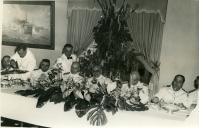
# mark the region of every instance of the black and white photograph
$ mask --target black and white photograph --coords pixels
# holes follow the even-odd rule
[[[69,127],[76,128],[148,128],[199,128],[199,122],[199,36],[199,0],[4,0],[0,2],[0,42],[1,70],[0,81],[1,85],[0,104],[1,127],[21,127],[50,128],[65,128]]]

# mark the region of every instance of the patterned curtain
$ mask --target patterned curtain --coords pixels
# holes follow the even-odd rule
[[[147,63],[147,66],[155,70],[154,71],[152,74],[151,82],[150,82],[149,86],[151,93],[151,95],[153,95],[160,89],[158,88],[159,82],[159,71],[160,57],[162,42],[163,30],[164,24],[161,20],[161,18],[159,14],[157,13],[152,13],[142,12],[140,13],[131,13],[130,16],[127,21],[132,38],[133,39],[132,46],[136,50],[144,55],[144,58]]]
[[[94,27],[97,23],[100,18],[101,14],[101,11],[97,10],[87,9],[73,9],[68,11],[68,23],[67,38],[67,42],[73,44],[74,48],[74,50],[78,56],[80,54],[94,41],[93,37],[93,33],[92,31]]]

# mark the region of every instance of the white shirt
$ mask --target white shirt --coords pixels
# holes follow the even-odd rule
[[[102,75],[101,75],[97,78],[95,79],[97,79],[97,83],[98,83],[99,81],[100,85],[104,86],[102,85],[107,85],[107,86],[103,88],[106,88],[107,92],[109,93],[116,88],[116,83],[111,81],[110,79],[105,77]],[[87,84],[87,88],[89,88],[89,91],[93,93],[96,93],[97,89],[99,88],[97,84],[94,84],[92,83],[93,77],[91,77],[90,79],[89,77]]]
[[[39,81],[37,80],[41,77],[46,77],[47,79],[48,75],[48,71],[44,72],[40,69],[32,71],[30,76],[31,82],[34,82]]]
[[[197,104],[198,96],[198,91],[199,93],[198,89],[196,90],[195,91],[188,94],[188,97],[191,103],[193,104]]]
[[[123,84],[122,88],[121,89],[121,97],[123,97],[129,94],[130,97],[130,95],[134,89],[138,89],[137,88],[141,89],[139,92],[140,102],[144,104],[146,104],[148,102],[149,98],[148,88],[143,84],[143,83],[139,82],[135,85],[130,85],[130,88],[128,84]]]
[[[162,98],[165,102],[170,103],[174,103],[178,104],[179,103],[183,103],[186,107],[190,107],[191,104],[187,96],[186,92],[181,89],[178,91],[174,91],[172,87],[172,86],[170,87],[164,87],[160,89],[160,91],[156,94],[156,98],[157,97],[161,100]]]
[[[79,83],[81,86],[82,81],[83,83],[84,78],[83,77],[78,74],[80,73],[75,74],[69,73],[71,74],[63,75],[63,80],[65,81],[72,80],[76,83]],[[72,90],[67,90],[67,89],[66,85],[61,85],[61,89],[63,93],[63,97],[68,97],[66,96],[71,95],[69,94],[73,91],[74,95],[79,98],[84,99],[84,97],[81,92],[81,90],[74,90],[75,91]]]
[[[63,80],[66,81],[69,79],[74,79],[72,80],[76,83],[80,83],[85,79],[83,77],[79,75],[79,73],[74,74],[70,73],[66,75],[63,75]]]
[[[59,58],[57,60],[54,66],[52,67],[56,68],[60,68],[59,67],[62,69],[62,73],[66,73],[70,72],[72,63],[76,61],[78,61],[76,55],[73,54],[71,55],[72,59],[68,59],[65,55],[66,54],[61,54],[63,55]]]
[[[35,57],[32,52],[28,49],[27,48],[27,53],[26,54],[22,59],[17,52],[10,58],[13,59],[16,61],[17,61],[20,71],[21,70],[33,71],[36,67],[36,61]]]

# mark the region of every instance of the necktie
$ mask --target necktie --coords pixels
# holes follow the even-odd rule
[[[67,57],[67,59],[72,59],[71,55],[70,57]]]

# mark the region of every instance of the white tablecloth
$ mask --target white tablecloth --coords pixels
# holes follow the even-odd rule
[[[1,92],[0,99],[1,97],[1,116],[2,116],[30,123],[43,126],[53,127],[59,127],[57,128],[66,127],[76,127],[85,128],[92,127],[86,119],[87,115],[81,118],[78,118],[74,110],[69,111],[64,113],[63,109],[64,103],[55,104],[49,102],[41,108],[35,108],[37,100],[38,99],[16,95],[8,91],[5,92]],[[128,127],[148,127],[167,127],[165,128],[172,127],[178,127],[182,128],[184,126],[189,126],[189,122],[190,122],[190,126],[199,128],[199,118],[198,119],[198,123],[196,122],[194,123],[190,121],[188,122],[184,121],[185,118],[183,116],[179,117],[179,115],[170,115],[166,113],[158,112],[152,111],[154,110],[148,110],[150,111],[136,112],[124,111],[120,111],[113,115],[110,113],[106,113],[108,121],[108,123],[103,127],[109,127],[107,128],[114,127],[112,128],[119,127],[123,127],[121,128]],[[194,119],[198,117],[199,114],[197,113],[195,118]]]

